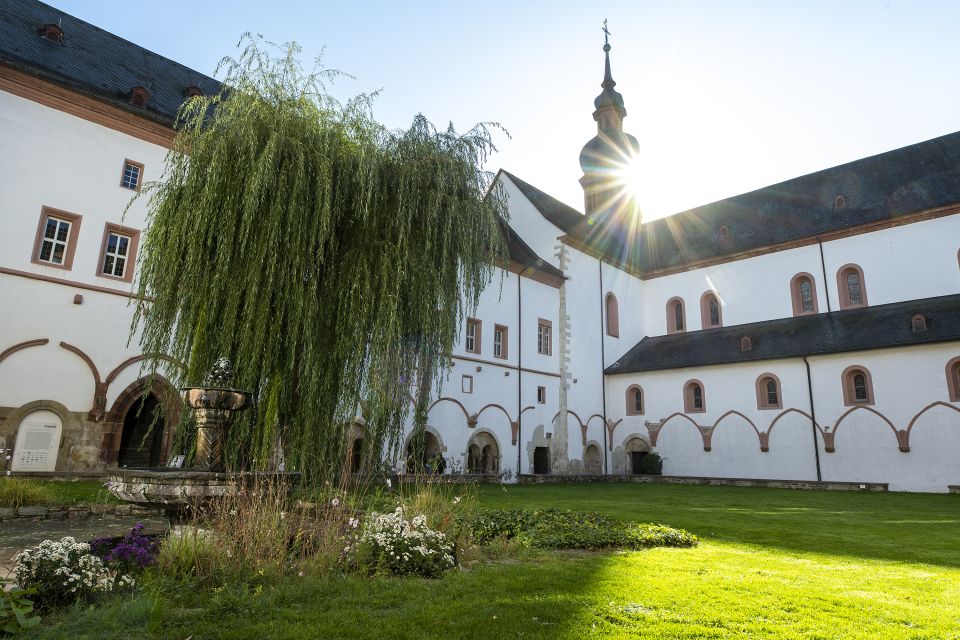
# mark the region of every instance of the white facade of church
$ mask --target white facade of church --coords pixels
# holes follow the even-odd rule
[[[605,194],[608,167],[591,165],[589,153],[613,148],[636,153],[636,141],[622,133],[623,100],[613,89],[608,60],[602,95],[596,101],[599,137],[584,147],[586,217],[503,171],[495,179],[508,197],[510,225],[522,250],[493,280],[450,356],[442,387],[429,412],[430,448],[446,459],[446,473],[623,475],[633,473],[645,452],[661,455],[664,475],[884,483],[892,490],[943,492],[960,483],[960,183],[934,203],[934,188],[910,183],[919,196],[902,199],[903,185],[890,184],[898,203],[894,216],[856,219],[858,186],[814,194],[835,209],[835,222],[766,240],[742,217],[727,225],[723,207],[709,206],[639,226],[629,203],[613,202]],[[137,103],[135,87],[127,87],[129,98],[108,100],[0,59],[0,406],[0,448],[13,448],[13,471],[86,471],[126,464],[163,464],[171,452],[169,427],[142,450],[131,444],[140,425],[130,411],[144,386],[136,336],[129,337],[136,246],[146,221],[146,201],[127,202],[141,183],[160,177],[173,130]],[[621,244],[606,246],[586,228],[621,229]],[[176,393],[171,388],[157,393],[156,407],[171,412]],[[670,250],[656,244],[659,232],[677,228]],[[800,214],[765,220],[790,228]],[[931,148],[960,147],[956,133]],[[892,152],[862,162],[899,162]],[[711,232],[694,237],[684,229],[705,227]],[[661,248],[672,257],[650,259]]]

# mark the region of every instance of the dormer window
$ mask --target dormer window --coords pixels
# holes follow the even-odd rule
[[[183,94],[185,98],[190,98],[204,95],[202,91],[199,87],[195,85],[191,85],[185,89]]]
[[[40,30],[40,35],[46,39],[54,42],[61,43],[64,35],[63,31],[59,25],[50,23],[43,26]]]
[[[752,338],[748,336],[743,336],[741,339],[741,352],[747,352],[751,351],[753,346],[752,343]]]
[[[928,330],[927,322],[927,318],[922,314],[918,314],[912,317],[911,323],[912,331],[916,333],[917,332],[924,332]]]
[[[727,225],[721,225],[719,229],[719,237],[722,239],[726,239],[729,235],[729,229]]]
[[[139,108],[145,108],[149,97],[149,92],[144,88],[140,86],[132,87],[130,94],[130,104]]]
[[[841,194],[835,195],[834,205],[834,209],[840,209],[845,208],[846,204],[845,196]]]

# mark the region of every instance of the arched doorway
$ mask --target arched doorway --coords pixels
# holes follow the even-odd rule
[[[471,474],[499,474],[500,455],[499,447],[493,435],[484,431],[476,434],[472,437],[468,446],[467,467],[467,472]]]
[[[104,421],[104,434],[101,452],[103,462],[109,466],[161,466],[166,463],[172,446],[175,428],[179,422],[183,402],[176,390],[164,377],[157,374],[134,381],[124,389],[114,402]],[[134,432],[132,440],[127,434],[137,430],[136,423],[141,416],[146,421],[148,428],[154,414],[160,418],[150,434],[149,442],[143,442],[146,431],[141,424],[139,439]],[[147,461],[142,463],[129,457],[131,446],[142,456],[146,455]],[[159,445],[154,447],[153,437],[159,439]],[[157,448],[160,455],[154,455]]]
[[[351,445],[351,460],[350,467],[351,473],[357,473],[361,470],[363,462],[363,438],[355,438]]]
[[[37,410],[29,413],[20,422],[15,443],[11,471],[55,471],[62,432],[62,422],[60,417],[54,412],[47,410]]]
[[[407,445],[406,452],[407,456],[406,469],[407,473],[417,473],[440,474],[444,473],[446,469],[446,461],[442,455],[442,447],[438,437],[430,431],[425,431],[418,435],[412,436]]]
[[[151,393],[133,403],[123,418],[123,425],[117,461],[119,467],[155,467],[160,465],[162,456],[164,428],[166,424],[161,404],[155,395]]]
[[[650,446],[647,441],[639,437],[633,437],[627,441],[624,447],[626,462],[625,468],[630,475],[638,475],[642,474],[642,462],[644,458],[650,451]]]
[[[599,446],[591,443],[585,448],[583,461],[584,463],[584,472],[587,474],[592,474],[597,475],[602,473],[602,457]]]
[[[535,447],[533,459],[533,473],[538,475],[550,473],[550,452],[548,447]]]

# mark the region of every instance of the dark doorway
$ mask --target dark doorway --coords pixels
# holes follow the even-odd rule
[[[362,465],[363,445],[363,438],[358,438],[353,441],[351,453],[351,473],[358,473],[361,469]]]
[[[160,465],[161,459],[163,434],[165,426],[162,409],[156,397],[152,393],[145,398],[134,403],[125,416],[118,458],[118,467],[155,467]]]
[[[534,451],[534,468],[533,470],[534,474],[550,474],[550,455],[548,447],[536,447]]]
[[[633,475],[637,475],[641,474],[642,462],[643,458],[648,454],[646,452],[634,451],[630,452],[631,460],[631,471]]]

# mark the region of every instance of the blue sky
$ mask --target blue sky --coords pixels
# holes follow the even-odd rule
[[[498,121],[510,131],[488,168],[505,168],[582,211],[578,154],[583,144],[596,133],[591,108],[602,78],[602,20],[610,20],[613,72],[629,112],[624,127],[640,141],[637,193],[646,218],[660,216],[869,155],[960,130],[960,47],[956,43],[960,3],[893,0],[768,2],[709,1],[509,2],[366,2],[125,0],[49,0],[54,6],[209,75],[221,57],[233,53],[241,32],[252,31],[277,42],[298,41],[308,62],[325,49],[324,62],[356,77],[339,81],[333,92],[340,97],[381,89],[374,112],[387,126],[404,127],[420,111],[440,127],[451,121],[462,131],[479,121]]]

